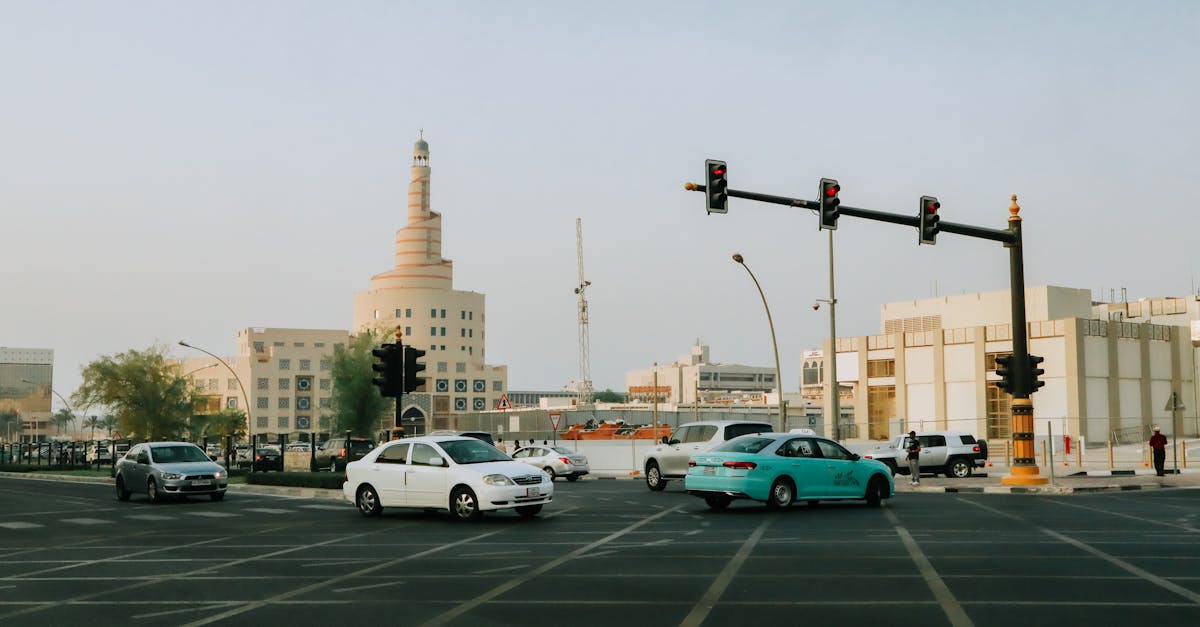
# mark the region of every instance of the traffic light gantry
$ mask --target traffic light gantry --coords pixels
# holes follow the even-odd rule
[[[403,358],[400,344],[386,343],[377,348],[372,350],[372,354],[378,361],[372,364],[372,368],[378,375],[372,379],[372,384],[379,388],[382,397],[398,397],[401,393],[403,378]]]

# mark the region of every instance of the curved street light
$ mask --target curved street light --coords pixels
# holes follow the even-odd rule
[[[236,372],[225,360],[210,352],[202,348],[189,344],[182,340],[177,343],[182,346],[194,349],[202,352],[217,360],[220,364],[225,366],[235,378],[243,395],[245,405],[244,410],[246,415],[247,429],[247,433],[251,432],[251,417],[249,397],[241,380]]]
[[[47,386],[50,391],[62,401],[71,416],[72,422],[73,423],[77,422],[77,418],[71,404],[59,393],[51,386]],[[36,386],[40,386],[40,384],[24,378],[22,378],[21,382]],[[37,420],[33,419],[34,428],[34,432],[33,437],[36,442],[37,430]]]
[[[782,381],[779,356],[775,333],[772,318],[762,288],[754,274],[745,263],[744,258],[740,253],[734,253],[732,259],[743,267],[751,277],[759,292],[765,309],[769,325],[774,352],[776,373],[777,388],[779,393],[778,404],[778,410],[779,428],[781,431],[786,428],[783,412],[784,402],[782,396]]]

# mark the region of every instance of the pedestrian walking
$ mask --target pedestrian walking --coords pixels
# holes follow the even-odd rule
[[[496,447],[502,452],[507,454],[507,447],[502,439],[498,440]]]
[[[1161,477],[1164,476],[1165,454],[1165,447],[1167,443],[1167,439],[1160,431],[1160,427],[1156,426],[1153,429],[1154,433],[1148,441],[1153,453],[1153,462],[1157,476]]]
[[[919,486],[919,458],[921,446],[917,437],[915,431],[910,431],[908,440],[906,444],[907,457],[907,461],[910,473],[910,485]]]

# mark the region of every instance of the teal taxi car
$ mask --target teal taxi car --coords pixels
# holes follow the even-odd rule
[[[688,493],[705,499],[709,507],[719,510],[728,507],[733,500],[744,499],[765,502],[769,508],[784,508],[797,501],[817,502],[827,500],[865,500],[869,506],[878,507],[882,501],[894,495],[894,484],[890,469],[884,463],[851,453],[837,442],[807,432],[749,434],[732,439],[708,452],[694,454],[690,459],[684,487]]]

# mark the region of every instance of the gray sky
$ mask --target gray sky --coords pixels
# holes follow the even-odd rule
[[[455,288],[487,294],[487,363],[508,365],[511,389],[555,389],[578,375],[575,218],[582,217],[591,317],[591,374],[597,388],[624,388],[624,372],[685,355],[700,337],[718,362],[773,366],[770,338],[758,292],[730,255],[740,251],[764,287],[774,317],[787,391],[798,389],[800,351],[818,346],[828,331],[828,316],[809,307],[827,294],[826,236],[810,212],[734,199],[726,216],[705,216],[703,195],[681,191],[684,181],[702,179],[704,158],[728,160],[732,188],[814,199],[820,177],[838,178],[844,204],[914,215],[920,194],[939,196],[944,220],[1004,229],[1010,194],[1019,193],[1025,230],[1026,284],[1090,288],[1096,298],[1126,287],[1130,298],[1189,294],[1196,279],[1200,4],[1193,2],[419,2],[0,2],[0,345],[55,349],[55,388],[68,395],[79,385],[81,366],[102,355],[184,340],[222,355],[234,354],[236,331],[249,326],[350,329],[354,294],[392,264],[393,234],[404,223],[411,150],[420,127],[431,145],[433,208],[444,214],[444,255],[455,262]],[[913,228],[843,217],[836,235],[840,335],[878,334],[881,303],[1008,288],[1007,252],[999,244],[943,234],[936,246],[919,246]]]

